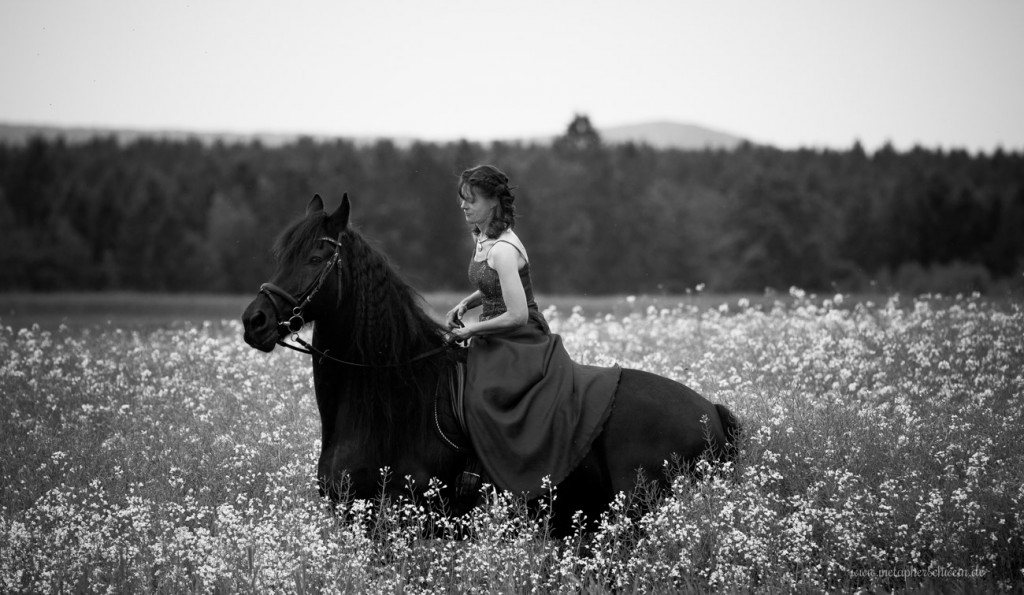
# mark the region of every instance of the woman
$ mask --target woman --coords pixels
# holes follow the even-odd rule
[[[513,230],[515,223],[514,195],[507,176],[492,165],[481,165],[462,172],[458,188],[461,207],[476,241],[469,266],[469,280],[477,289],[448,312],[446,320],[454,339],[471,340],[468,355],[465,405],[467,426],[478,457],[498,488],[540,496],[544,477],[556,485],[572,471],[588,451],[609,415],[621,369],[579,365],[571,360],[558,335],[552,334],[533,297],[528,251]],[[480,320],[462,323],[465,311],[481,305]]]

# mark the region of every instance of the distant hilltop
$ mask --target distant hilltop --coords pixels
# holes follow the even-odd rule
[[[634,142],[640,144],[647,144],[655,148],[662,149],[734,149],[747,140],[727,133],[695,125],[662,121],[648,123],[599,128],[598,131],[604,141],[610,143]]]
[[[275,147],[291,143],[301,138],[308,138],[318,142],[330,142],[341,138],[360,144],[370,144],[380,140],[388,139],[400,146],[407,146],[419,140],[425,142],[452,142],[408,137],[399,138],[298,133],[253,133],[105,128],[10,124],[0,123],[0,144],[21,145],[36,137],[52,140],[60,138],[69,143],[87,142],[93,139],[113,137],[123,144],[143,139],[156,139],[176,141],[198,140],[203,143],[245,144],[256,141],[266,146]],[[718,149],[731,150],[745,142],[745,138],[695,125],[664,121],[596,128],[604,142],[615,144],[631,142],[649,145],[658,149],[676,149],[689,150]],[[555,134],[543,137],[498,140],[546,145],[555,138]]]

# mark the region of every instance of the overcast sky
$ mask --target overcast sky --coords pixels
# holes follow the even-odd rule
[[[0,0],[0,123],[241,132],[270,132],[486,140],[561,133],[576,112],[588,115],[597,127],[665,120],[702,125],[784,148],[803,146],[846,148],[858,139],[870,150],[889,140],[901,150],[916,145],[974,150],[1024,149],[1024,0],[665,0],[516,0],[302,1]]]

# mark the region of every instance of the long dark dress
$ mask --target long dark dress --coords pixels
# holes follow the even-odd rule
[[[552,334],[534,300],[528,262],[519,272],[528,301],[529,321],[525,326],[504,333],[474,337],[468,353],[465,406],[466,422],[477,455],[496,487],[533,496],[541,495],[542,480],[546,475],[554,485],[561,482],[586,455],[610,413],[621,371],[617,366],[609,368],[573,363],[558,334]],[[497,272],[484,261],[470,260],[469,279],[483,294],[482,321],[506,312]]]

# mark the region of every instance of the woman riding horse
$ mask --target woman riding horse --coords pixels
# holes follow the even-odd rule
[[[472,429],[473,443],[492,450],[480,454],[509,467],[496,470],[496,478],[515,477],[518,483],[497,486],[530,490],[545,475],[568,474],[557,484],[558,496],[552,508],[555,525],[569,530],[576,510],[595,520],[618,492],[632,490],[639,474],[666,487],[665,462],[674,457],[689,463],[708,453],[716,457],[729,456],[740,424],[724,406],[713,404],[680,383],[639,370],[598,370],[577,366],[559,352],[563,349],[531,303],[526,251],[511,234],[488,235],[487,227],[481,228],[481,258],[472,263],[481,279],[480,301],[485,305],[485,320],[449,332],[423,310],[418,294],[398,276],[386,258],[349,225],[351,205],[346,194],[336,210],[328,214],[319,195],[311,200],[304,217],[285,228],[275,245],[278,268],[243,313],[246,343],[268,353],[287,336],[302,340],[298,332],[308,323],[314,323],[312,342],[304,344],[312,355],[313,379],[322,427],[317,476],[323,493],[337,500],[346,494],[369,499],[381,495],[381,469],[388,469],[393,480],[382,487],[392,494],[425,489],[433,477],[443,483],[442,493],[456,512],[466,510],[455,489],[469,455],[445,435],[442,419],[462,417],[462,409],[452,404],[465,351],[448,343],[446,336],[470,337],[468,385],[474,404],[465,408]],[[520,430],[488,416],[517,415],[525,425],[539,419],[547,426]],[[531,362],[516,372],[514,390],[508,374],[496,372],[520,356]],[[460,184],[466,197],[489,204],[474,184]],[[527,465],[519,470],[503,451],[528,453]],[[511,401],[520,397],[531,411],[519,412]],[[549,377],[567,385],[557,390],[546,385]],[[565,451],[545,453],[545,440]],[[522,280],[521,296],[506,278]],[[501,327],[503,321],[520,323],[514,330]],[[527,323],[521,321],[523,302],[527,305]],[[506,311],[497,315],[498,295]],[[451,323],[465,311],[456,307]],[[594,402],[572,401],[585,395]],[[477,293],[463,306],[475,305]],[[505,438],[516,444],[497,444]]]
[[[469,265],[469,280],[478,288],[447,313],[447,322],[455,339],[470,340],[466,382],[465,417],[475,451],[495,485],[531,496],[540,493],[545,478],[553,484],[561,483],[586,455],[612,409],[621,369],[579,365],[571,360],[558,335],[552,334],[534,299],[527,250],[515,232],[515,198],[506,175],[494,166],[482,165],[462,172],[458,187],[460,204],[476,244]],[[479,321],[462,323],[462,317],[467,310],[482,305]]]

